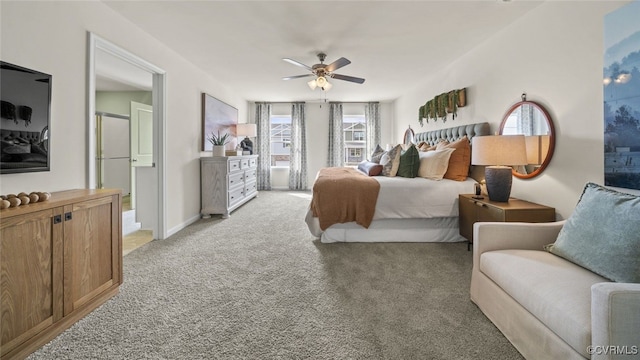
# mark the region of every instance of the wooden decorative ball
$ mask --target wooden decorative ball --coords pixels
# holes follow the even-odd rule
[[[37,193],[31,192],[33,193],[29,194],[30,201],[31,203],[35,203],[39,201],[39,195]]]
[[[18,197],[18,198],[21,202],[20,206],[21,205],[26,205],[30,203],[30,197],[26,195],[23,195]]]
[[[3,199],[1,200],[0,201],[0,209],[4,209],[9,208],[11,204],[8,200]]]
[[[21,204],[21,200],[20,199],[16,197],[11,197],[13,198],[9,198],[10,206],[11,207],[16,207],[20,205]]]
[[[51,196],[52,195],[48,192],[40,192],[38,193],[39,199],[39,201],[47,201]]]

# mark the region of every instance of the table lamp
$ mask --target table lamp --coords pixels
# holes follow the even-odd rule
[[[253,142],[248,138],[257,136],[257,129],[256,124],[243,123],[245,124],[237,124],[236,129],[236,134],[238,137],[245,136],[245,137],[240,143],[241,148],[243,149],[243,154],[248,151],[248,154],[253,154]]]
[[[472,138],[472,165],[485,165],[485,178],[489,200],[499,202],[508,202],[510,195],[512,184],[512,166],[523,165],[527,164],[526,148],[524,135],[497,135],[493,136],[476,136]]]

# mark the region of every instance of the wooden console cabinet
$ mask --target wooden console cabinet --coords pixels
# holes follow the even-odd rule
[[[205,157],[201,157],[201,216],[208,217],[212,214],[222,214],[224,218],[228,218],[231,212],[257,195],[257,163],[258,155],[246,155],[242,156],[217,157],[219,156]]]
[[[459,228],[460,234],[468,240],[468,249],[473,242],[473,224],[476,222],[527,222],[531,223],[550,222],[555,221],[555,209],[550,207],[514,198],[510,198],[508,202],[497,202],[489,200],[486,196],[482,199],[474,199],[475,195],[469,194],[459,194]]]
[[[22,359],[52,339],[117,293],[122,280],[122,261],[121,190],[71,190],[53,193],[48,201],[0,210],[0,278],[1,332],[0,359]]]

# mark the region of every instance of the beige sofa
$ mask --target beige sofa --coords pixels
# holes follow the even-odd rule
[[[640,359],[640,284],[612,282],[564,259],[543,250],[543,246],[554,242],[565,221],[549,223],[474,223],[473,265],[470,295],[472,300],[518,350],[526,359]]]

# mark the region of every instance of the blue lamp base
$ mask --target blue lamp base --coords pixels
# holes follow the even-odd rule
[[[509,200],[512,184],[512,168],[504,166],[487,166],[485,169],[485,179],[489,198],[491,201],[502,202],[508,202]]]

